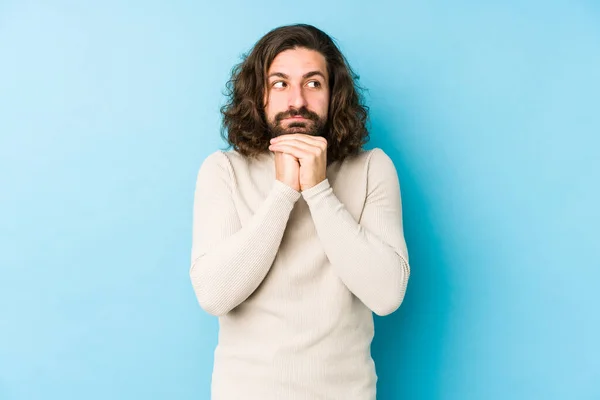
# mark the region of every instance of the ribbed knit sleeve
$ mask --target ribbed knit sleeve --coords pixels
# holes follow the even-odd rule
[[[335,195],[328,179],[301,193],[308,205],[320,240],[335,272],[353,294],[375,313],[379,315],[388,315],[399,307],[404,297],[410,272],[407,249],[403,232],[401,198],[399,180],[392,160],[381,149],[374,149],[367,164],[367,198],[358,223]]]
[[[223,152],[219,151],[208,156],[199,169],[194,197],[193,218],[192,251],[190,275],[194,291],[201,307],[212,315],[224,315],[244,301],[260,284],[271,267],[279,247],[291,210],[301,194],[273,177],[273,186],[263,202],[250,219],[244,222],[243,226],[237,213],[233,198],[236,186],[232,168],[228,158]]]

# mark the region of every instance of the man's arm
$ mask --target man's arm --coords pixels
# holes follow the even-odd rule
[[[368,172],[367,197],[359,224],[335,195],[327,179],[301,193],[309,206],[319,238],[334,269],[349,290],[377,315],[388,315],[399,307],[404,297],[410,272],[407,249],[403,233],[401,199],[399,181],[393,162],[382,150],[376,148],[370,156]]]
[[[280,181],[274,180],[273,187],[263,203],[243,227],[239,218],[233,199],[234,190],[230,163],[226,155],[219,151],[212,154],[204,161],[198,173],[194,198],[192,248],[190,275],[194,291],[199,303],[206,312],[215,315],[224,315],[248,298],[260,284],[271,267],[277,252],[294,203],[299,199],[300,193]]]

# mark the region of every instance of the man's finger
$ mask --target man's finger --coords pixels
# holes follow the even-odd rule
[[[285,141],[296,140],[323,148],[327,146],[327,141],[325,138],[318,136],[314,136],[303,134],[288,134],[279,136],[271,140],[272,143],[276,143]]]
[[[270,146],[279,146],[284,145],[293,146],[305,152],[313,157],[319,157],[327,151],[326,147],[323,147],[300,141],[301,140],[288,140],[277,143],[274,143]]]
[[[322,152],[326,151],[326,146],[319,143],[310,142],[292,138],[288,138],[288,139],[275,142],[271,144],[272,146],[283,145],[283,144],[288,145],[292,145],[299,148],[311,153],[317,155]]]
[[[299,159],[305,159],[315,157],[315,153],[314,152],[298,146],[291,143],[280,143],[278,144],[274,144],[269,147],[270,150],[276,152],[281,152],[289,154]]]

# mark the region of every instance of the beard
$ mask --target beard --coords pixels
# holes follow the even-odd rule
[[[300,133],[312,136],[325,136],[326,122],[325,118],[320,118],[318,114],[308,110],[305,106],[299,109],[294,109],[276,114],[273,121],[268,121],[268,125],[271,137],[277,137],[287,134]],[[285,128],[281,123],[283,119],[293,117],[299,115],[309,120],[307,121],[296,121],[290,122]]]

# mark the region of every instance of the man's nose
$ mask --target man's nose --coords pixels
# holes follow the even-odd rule
[[[293,107],[297,109],[307,106],[306,99],[302,90],[302,87],[296,86],[297,87],[292,87],[289,93],[290,93],[289,102],[289,107]]]

